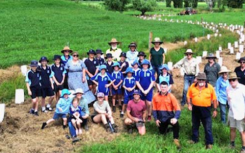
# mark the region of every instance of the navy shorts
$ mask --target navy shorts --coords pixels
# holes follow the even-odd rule
[[[117,95],[117,94],[121,95],[122,93],[122,89],[120,88],[119,87],[116,91],[112,86],[112,95]]]
[[[133,99],[133,95],[128,95],[124,94],[124,104],[128,104],[129,101]]]
[[[152,88],[146,96],[145,94],[141,92],[141,98],[142,100],[146,100],[151,102],[153,97],[153,91]]]
[[[40,86],[35,86],[37,87],[30,87],[30,89],[32,93],[31,98],[34,99],[37,97],[43,96],[42,95],[42,90]]]
[[[52,88],[50,87],[46,88],[42,88],[42,97],[44,98],[48,96],[54,96],[54,92]]]
[[[104,93],[105,96],[108,96],[109,94],[109,92],[110,88],[105,88],[102,90],[98,89],[97,92],[101,92]]]
[[[67,118],[66,114],[62,114],[58,113],[55,112],[53,116],[53,119],[56,120],[60,118],[63,118],[61,119],[66,118]]]
[[[87,80],[88,86],[94,85],[94,82],[90,80]]]
[[[54,82],[54,92],[57,93],[61,90],[65,89],[64,88],[64,85],[62,84],[63,85],[59,85],[57,86]]]

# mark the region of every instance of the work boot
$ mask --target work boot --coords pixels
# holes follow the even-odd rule
[[[123,118],[124,117],[124,113],[121,112],[120,114],[120,118]]]
[[[122,109],[122,105],[119,105],[119,109],[121,112]]]
[[[88,125],[86,123],[84,126],[85,131],[88,131],[89,129]]]
[[[108,123],[103,125],[105,126],[104,127],[107,132],[110,132],[110,128]]]
[[[114,124],[112,124],[112,126],[114,130],[115,133],[117,133],[117,128],[118,126]]]
[[[181,146],[178,139],[174,139],[174,143],[176,146],[179,151],[181,148]]]
[[[44,129],[46,127],[47,123],[45,121],[42,125],[41,129]]]
[[[212,145],[211,144],[207,144],[209,145],[206,145],[206,149],[212,149]]]

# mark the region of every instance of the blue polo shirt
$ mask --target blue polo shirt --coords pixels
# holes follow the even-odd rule
[[[100,65],[101,65],[105,63],[105,62],[104,58],[98,58],[100,59],[96,58],[96,60],[99,66]]]
[[[67,60],[63,54],[61,57],[61,63],[65,66],[68,61],[71,60],[72,60],[72,56],[68,55],[68,59]]]
[[[163,74],[159,75],[159,76],[156,81],[158,84],[159,84],[164,81],[168,83],[168,85],[172,85],[174,83],[173,80],[172,75],[168,73],[167,74],[166,76],[161,75]]]
[[[114,84],[116,85],[119,84],[120,81],[124,79],[122,72],[119,71],[117,72],[114,71],[112,74],[112,76],[115,80]],[[121,85],[120,86],[121,88]]]
[[[102,77],[101,73],[99,73],[97,74],[91,78],[92,82],[93,80],[97,82],[98,82],[98,90],[101,91],[106,91],[105,85],[114,80],[114,79],[109,73],[105,73]]]
[[[133,71],[135,72],[131,75],[136,78],[140,75],[139,74],[141,69],[137,68],[139,69]]]
[[[30,88],[31,87],[34,87],[41,86],[41,76],[39,71],[33,72],[35,71],[31,70],[29,72],[28,70],[26,77],[25,82],[29,83]]]
[[[131,78],[126,77],[124,80],[123,85],[124,86],[128,88],[131,88],[135,86],[136,85],[136,81],[135,77],[129,77]],[[128,92],[130,91],[125,90],[125,94],[128,95],[133,95],[133,92],[135,91]]]
[[[141,70],[139,73],[139,75],[136,79],[137,82],[138,80],[141,86],[144,90],[147,90],[150,85],[152,81],[155,81],[155,78],[153,72],[148,69],[146,70]]]
[[[49,66],[46,66],[46,69],[45,69],[41,66],[40,65],[37,69],[38,72],[39,70],[42,79],[41,80],[42,87],[45,88],[51,87],[51,85],[50,78],[54,76],[54,74]]]
[[[96,70],[99,65],[99,64],[95,59],[91,60],[89,58],[87,59],[86,59],[84,63],[85,63],[86,66],[88,71],[93,75],[95,74]]]
[[[113,62],[110,64],[109,65],[107,61],[105,64],[107,68],[107,72],[110,74],[112,74],[113,70],[114,72],[113,66]]]
[[[65,77],[66,71],[63,64],[61,64],[58,68],[54,63],[51,67],[51,69],[54,74],[55,79],[60,83],[62,82],[64,75]]]

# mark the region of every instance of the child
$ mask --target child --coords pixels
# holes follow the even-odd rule
[[[61,95],[61,92],[64,88],[64,82],[66,74],[66,71],[63,64],[61,64],[61,57],[58,55],[54,55],[54,63],[51,67],[51,69],[54,74],[53,81],[54,79],[54,89],[56,96],[56,100],[58,101]]]
[[[166,82],[168,83],[168,91],[171,92],[171,89],[173,82],[174,84],[172,76],[169,72],[168,74],[169,69],[167,64],[163,64],[160,68],[161,72],[159,76],[156,81],[158,90],[159,92],[161,91],[160,86],[161,82],[165,81]]]
[[[132,65],[133,69],[134,73],[133,71],[133,77],[137,78],[138,75],[139,77],[140,67],[139,69],[139,64],[137,60],[136,60],[132,63],[131,67]]]
[[[48,120],[48,121],[43,123],[41,129],[43,129],[50,123],[60,118],[64,119],[63,120],[63,128],[64,130],[67,126],[67,119],[66,114],[68,114],[72,99],[70,98],[69,97],[70,93],[68,89],[63,89],[62,92],[61,97],[56,105],[56,108],[53,118]]]
[[[102,57],[103,53],[101,49],[96,49],[96,60],[99,66],[100,65],[101,65],[105,63],[104,57],[103,59]]]
[[[129,67],[129,64],[126,60],[126,53],[122,52],[120,56],[120,59],[119,63],[121,67],[120,71],[122,72],[124,77],[126,77],[126,73],[125,73],[127,68]]]
[[[82,134],[82,130],[81,127],[83,116],[85,116],[85,112],[84,114],[80,106],[79,105],[79,100],[78,98],[74,98],[72,102],[72,106],[71,104],[70,109],[71,121],[76,131],[76,135],[81,134]]]
[[[151,63],[147,60],[143,60],[141,66],[142,64],[142,69],[139,74],[139,76],[135,79],[137,80],[136,83],[138,87],[142,93],[142,95],[141,99],[145,101],[147,105],[148,119],[148,121],[151,121],[151,103],[153,96],[153,86],[155,82],[155,78],[153,72],[149,70],[150,64]]]
[[[107,68],[107,72],[110,74],[112,74],[113,70],[113,58],[111,53],[110,53],[106,54],[105,60],[106,59],[107,60],[105,64]]]
[[[93,77],[91,79],[97,86],[97,93],[100,92],[104,93],[105,95],[105,100],[108,101],[109,89],[110,85],[114,83],[115,79],[108,73],[106,71],[107,68],[106,65],[101,65],[99,69],[100,71],[101,72],[97,74]]]
[[[112,105],[113,103],[112,110],[114,112],[116,112],[116,106],[115,108],[116,99],[118,100],[119,104],[120,111],[122,108],[121,100],[122,96],[122,92],[121,85],[123,81],[124,78],[122,72],[119,71],[120,67],[119,63],[118,62],[114,62],[113,64],[114,72],[112,73],[112,77],[115,78],[115,82],[111,85],[113,85],[112,90]]]
[[[52,79],[54,75],[50,67],[47,65],[48,61],[47,57],[43,56],[44,57],[41,57],[39,61],[41,64],[42,65],[38,67],[38,71],[40,71],[41,78],[42,90],[42,112],[47,112],[46,110],[50,111],[54,110],[51,108],[51,104],[54,98],[54,90],[53,92],[54,87],[53,84]],[[45,109],[45,98],[50,95],[49,102]]]
[[[38,96],[39,98],[42,94],[41,87],[41,81],[40,83],[41,77],[40,72],[37,71],[38,63],[37,61],[33,60],[30,65],[31,69],[27,74],[25,80],[28,92],[28,95],[30,95],[32,99],[32,107],[30,111],[30,115],[31,114],[38,116]]]
[[[88,57],[89,58],[85,60],[85,64],[87,68],[86,70],[85,70],[89,77],[90,78],[87,80],[89,88],[93,93],[94,95],[96,92],[96,86],[90,79],[91,77],[95,76],[98,72],[97,66],[100,65],[96,62],[98,61],[94,59],[95,54],[96,54],[94,50],[91,49],[91,51],[90,49],[88,53],[87,51]]]
[[[126,75],[128,76],[124,79],[123,86],[124,90],[125,88],[124,93],[124,101],[123,108],[121,112],[120,117],[123,118],[124,114],[124,113],[126,110],[126,109],[128,102],[129,101],[133,99],[133,92],[136,86],[136,81],[134,76],[133,78],[133,73],[134,73],[133,69],[130,67],[129,66],[126,70]]]

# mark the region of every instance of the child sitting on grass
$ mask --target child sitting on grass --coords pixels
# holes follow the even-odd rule
[[[63,120],[63,128],[64,130],[67,126],[67,117],[66,115],[68,114],[72,99],[69,97],[70,93],[68,89],[63,89],[62,92],[61,97],[58,102],[56,106],[56,108],[53,118],[49,119],[48,121],[43,123],[41,129],[43,129],[50,123],[60,118],[64,119]]]
[[[81,127],[83,116],[85,116],[85,112],[84,114],[80,106],[79,105],[79,100],[78,98],[74,98],[72,102],[72,106],[71,104],[70,109],[71,121],[76,131],[76,135],[81,134],[82,134],[82,130]]]

